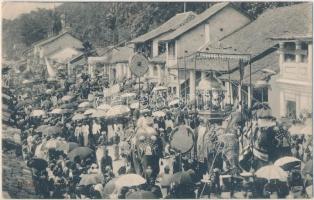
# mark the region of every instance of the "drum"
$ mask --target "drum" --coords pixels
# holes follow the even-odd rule
[[[194,145],[194,140],[195,138],[193,130],[189,127],[185,125],[181,125],[177,127],[175,127],[170,136],[170,144],[171,148],[178,152],[183,153],[185,153],[190,152]]]

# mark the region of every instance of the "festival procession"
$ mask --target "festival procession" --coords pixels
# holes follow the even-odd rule
[[[80,35],[74,21],[70,23],[71,13],[65,9],[94,8],[87,3],[80,7],[73,3],[60,3],[52,9],[34,11],[22,15],[26,21],[28,15],[37,16],[36,12],[51,12],[58,16],[60,29],[48,29],[47,35],[30,44],[19,59],[11,59],[8,54],[2,54],[2,184],[3,198],[94,199],[143,199],[254,198],[313,198],[312,87],[312,3],[235,3],[228,2],[208,3],[200,12],[188,3],[169,3],[169,9],[177,5],[181,9],[143,33],[121,42],[112,41],[113,45],[102,48]],[[121,12],[144,3],[118,3],[98,2],[93,7],[104,5],[119,8]],[[261,12],[255,17],[251,17],[253,6]],[[161,2],[151,6],[162,12]],[[8,22],[16,24],[21,17]],[[29,178],[22,174],[28,172]],[[146,2],[147,6],[154,2]],[[123,34],[117,29],[117,34]]]

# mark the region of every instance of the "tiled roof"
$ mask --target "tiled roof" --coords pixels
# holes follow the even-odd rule
[[[80,41],[80,40],[75,37],[71,34],[69,32],[65,31],[66,32],[61,32],[61,33],[55,36],[50,37],[46,39],[44,39],[40,41],[33,44],[32,46],[42,46],[52,42],[61,37],[67,34],[71,35],[74,38]]]
[[[270,69],[278,73],[280,69],[279,68],[279,54],[275,51],[271,53],[251,64],[251,76],[252,84],[253,84],[258,80],[260,80],[263,74],[262,69]],[[250,80],[250,70],[248,66],[245,68],[243,80],[244,84],[249,84]],[[231,80],[238,81],[240,76],[238,70],[230,74],[230,78]],[[229,75],[227,74],[226,74],[219,77],[222,80],[227,80],[229,79]]]
[[[284,35],[312,35],[312,4],[308,3],[303,3],[290,6],[278,8],[270,9],[266,11],[254,21],[249,24],[238,31],[224,38],[219,41],[220,44],[209,44],[204,46],[200,51],[217,51],[217,46],[221,46],[228,47],[233,51],[240,53],[250,53],[253,57],[261,53],[275,45],[276,43],[272,38],[280,37]]]
[[[155,29],[136,38],[131,41],[130,43],[142,43],[159,36],[160,35],[166,33],[170,31],[173,31],[177,29],[195,18],[196,14],[192,12],[187,12],[183,13],[180,13],[171,18],[163,24]]]
[[[179,28],[175,31],[165,36],[160,40],[164,41],[168,41],[176,38],[182,34],[198,25],[212,16],[230,4],[229,2],[222,2],[224,3],[219,3],[215,4],[208,9],[203,12],[195,17],[195,19],[187,23],[183,26]]]

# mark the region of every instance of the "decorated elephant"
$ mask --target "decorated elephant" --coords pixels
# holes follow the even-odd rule
[[[241,153],[240,160],[240,164],[241,168],[247,171],[253,168],[255,170],[263,166],[271,163],[277,160],[278,158],[291,155],[289,135],[288,131],[282,126],[278,125],[274,117],[271,116],[271,112],[269,108],[265,107],[266,108],[259,108],[254,111],[255,115],[251,125],[247,127],[247,133],[244,133],[244,141],[247,145],[243,149]]]
[[[137,130],[136,128],[135,134],[131,139],[131,148],[132,166],[137,174],[145,176],[146,169],[151,168],[152,172],[151,177],[156,178],[159,173],[160,168],[159,167],[159,161],[162,156],[162,151],[163,147],[161,138],[160,137],[153,127],[153,123],[147,119],[142,116],[138,121],[137,126]]]

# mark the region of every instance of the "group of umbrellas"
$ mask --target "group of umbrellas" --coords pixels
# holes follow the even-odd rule
[[[313,174],[312,169],[313,165],[311,160],[305,163],[302,163],[302,161],[294,157],[290,156],[285,156],[275,161],[273,164],[262,167],[255,172],[256,177],[269,180],[274,180],[287,181],[288,176],[288,172],[292,169],[301,169],[302,167],[302,173],[305,174]],[[245,172],[244,173],[240,175],[246,176],[250,176],[253,174]]]

